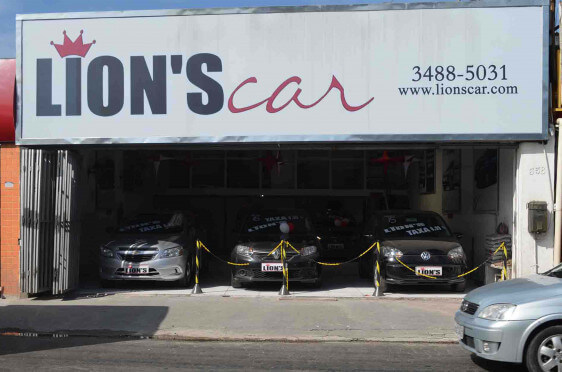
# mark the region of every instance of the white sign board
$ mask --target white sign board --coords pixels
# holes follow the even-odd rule
[[[405,4],[390,4],[391,11],[381,6],[310,8],[187,11],[38,15],[19,16],[18,84],[20,101],[17,128],[19,144],[110,143],[365,141],[517,140],[542,140],[546,137],[547,69],[545,38],[546,7],[540,4],[514,7],[493,6],[485,2],[433,4],[432,8],[409,9]]]

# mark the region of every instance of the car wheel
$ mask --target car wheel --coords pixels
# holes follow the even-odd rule
[[[526,351],[526,364],[529,371],[534,372],[550,371],[553,370],[557,371],[562,369],[562,326],[553,326],[543,330],[533,337]]]
[[[192,269],[192,260],[193,259],[189,258],[186,263],[186,265],[184,269],[184,273],[183,277],[175,282],[176,286],[181,288],[185,288],[188,287],[191,282],[192,276],[193,278]]]
[[[103,280],[103,278],[100,282],[101,287],[104,288],[114,288],[115,286],[115,282],[113,281],[107,280]]]
[[[320,277],[316,279],[311,285],[312,288],[316,289],[320,289],[322,286],[322,280]]]
[[[192,258],[187,260],[185,271],[187,279],[187,283],[185,284],[190,287],[192,283],[193,285],[195,274],[195,263],[194,258]]]
[[[457,292],[464,292],[466,288],[466,282],[464,281],[461,283],[454,284],[453,287],[452,285],[454,291]]]
[[[231,286],[234,288],[242,288],[243,286],[241,282],[237,279],[235,278],[233,273],[231,271]]]

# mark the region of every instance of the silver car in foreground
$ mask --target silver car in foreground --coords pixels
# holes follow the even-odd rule
[[[483,358],[498,361],[524,363],[530,371],[562,371],[562,264],[543,274],[491,284],[477,289],[467,294],[455,316],[457,334],[463,347]]]
[[[186,286],[190,284],[194,273],[196,229],[189,224],[186,217],[182,212],[165,214],[145,214],[136,216],[118,228],[112,235],[112,239],[100,247],[100,276],[102,286],[112,286],[114,280],[129,280],[174,281],[180,286]]]

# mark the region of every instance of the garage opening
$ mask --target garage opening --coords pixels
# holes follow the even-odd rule
[[[361,244],[366,222],[377,211],[415,210],[434,211],[442,216],[461,244],[467,258],[467,268],[471,268],[485,260],[490,254],[490,240],[502,224],[502,234],[512,232],[515,158],[515,147],[483,145],[450,147],[414,146],[399,148],[304,148],[199,149],[139,147],[131,148],[80,148],[70,150],[81,163],[76,178],[80,191],[78,205],[80,225],[79,232],[79,287],[86,289],[100,288],[100,248],[112,240],[116,229],[140,215],[182,212],[197,226],[198,237],[216,256],[229,260],[245,217],[254,211],[288,208],[306,211],[313,222],[315,234],[321,239],[323,262],[342,262],[357,256],[367,248]],[[360,278],[357,263],[322,269],[323,287],[330,292],[352,287],[361,289],[353,293],[372,294],[372,278]],[[226,288],[230,286],[230,268],[208,255],[201,279],[203,286]],[[420,287],[394,286],[388,290],[395,293],[451,293],[451,286],[432,285]],[[496,280],[499,272],[488,264],[469,276],[469,287]],[[174,288],[173,284],[123,283],[119,288],[136,290]],[[256,284],[249,288],[250,293],[262,291],[275,292],[279,284]],[[318,288],[297,285],[298,291],[314,293]]]

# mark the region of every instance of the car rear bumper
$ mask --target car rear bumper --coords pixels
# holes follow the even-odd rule
[[[533,320],[523,321],[494,321],[478,318],[457,310],[455,317],[457,325],[464,327],[464,332],[459,342],[463,348],[485,359],[507,362],[521,363],[523,358],[521,350],[519,350],[521,337],[525,331],[531,324]],[[486,350],[486,343],[488,350]]]
[[[174,281],[182,279],[185,275],[185,270],[187,259],[186,255],[178,257],[151,260],[138,263],[131,263],[115,259],[101,259],[99,274],[102,280],[124,280],[147,281]],[[134,275],[125,274],[125,268],[130,265],[133,267],[148,266],[149,270],[149,274],[132,274]]]

